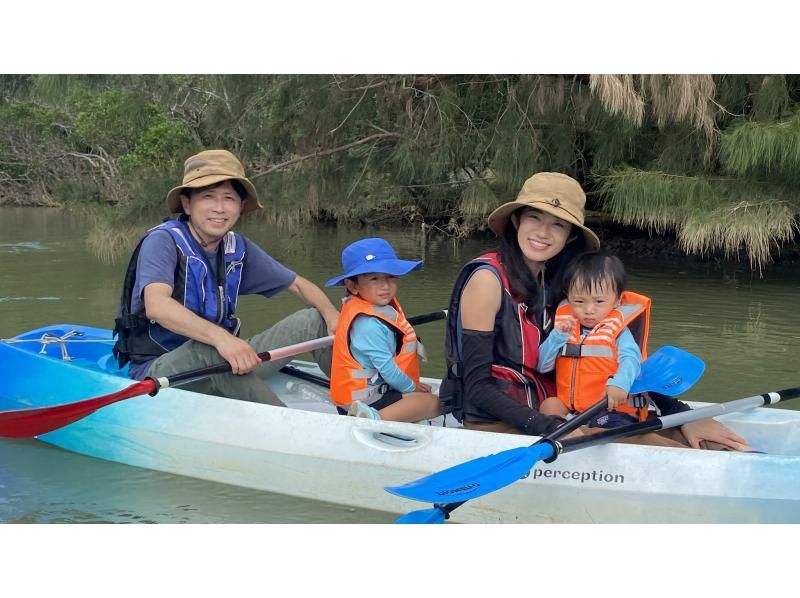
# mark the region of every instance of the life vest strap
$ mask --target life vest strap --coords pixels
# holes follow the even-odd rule
[[[391,388],[387,383],[383,383],[375,386],[369,386],[366,388],[358,390],[352,392],[351,396],[353,401],[360,401],[364,403],[369,404],[377,400],[387,393]]]
[[[601,345],[581,345],[570,343],[566,343],[558,354],[564,357],[574,358],[587,357],[601,357],[614,358],[613,350],[610,347]]]
[[[378,370],[373,368],[366,368],[364,369],[356,369],[352,370],[351,374],[354,379],[365,379],[370,380],[375,378],[378,374]]]

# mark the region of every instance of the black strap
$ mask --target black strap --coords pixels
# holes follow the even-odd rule
[[[572,358],[580,358],[582,345],[577,344],[567,343],[562,348],[559,354],[562,356]]]

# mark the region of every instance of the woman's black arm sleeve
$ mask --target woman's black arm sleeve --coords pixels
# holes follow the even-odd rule
[[[559,417],[541,414],[536,410],[520,404],[507,396],[497,387],[497,383],[491,375],[491,367],[493,360],[493,348],[494,332],[489,332],[464,329],[462,333],[463,385],[466,400],[479,409],[529,435],[545,435],[566,421]]]
[[[654,392],[649,392],[648,394],[660,412],[662,416],[670,415],[686,411],[691,410],[691,407],[685,403],[669,396]]]

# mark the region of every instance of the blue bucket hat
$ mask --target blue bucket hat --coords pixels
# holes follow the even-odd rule
[[[402,276],[422,267],[423,261],[416,261],[400,260],[390,244],[382,238],[365,238],[350,244],[343,250],[341,259],[344,274],[333,278],[326,282],[325,287],[343,284],[344,280],[361,274],[374,272],[388,274],[396,276]]]

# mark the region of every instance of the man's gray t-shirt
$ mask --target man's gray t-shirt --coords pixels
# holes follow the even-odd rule
[[[175,284],[174,276],[177,265],[177,249],[171,234],[165,230],[157,230],[149,234],[142,243],[137,262],[137,274],[131,298],[131,313],[137,313],[143,309],[143,292],[146,285],[157,282],[166,284],[174,288]],[[297,275],[269,255],[261,248],[245,238],[245,256],[239,295],[259,294],[265,297],[270,297],[287,288],[295,281]],[[129,377],[140,380],[145,377],[152,360],[138,364],[130,363]],[[210,275],[216,279],[217,259],[216,252],[206,253],[206,258],[211,268]]]

